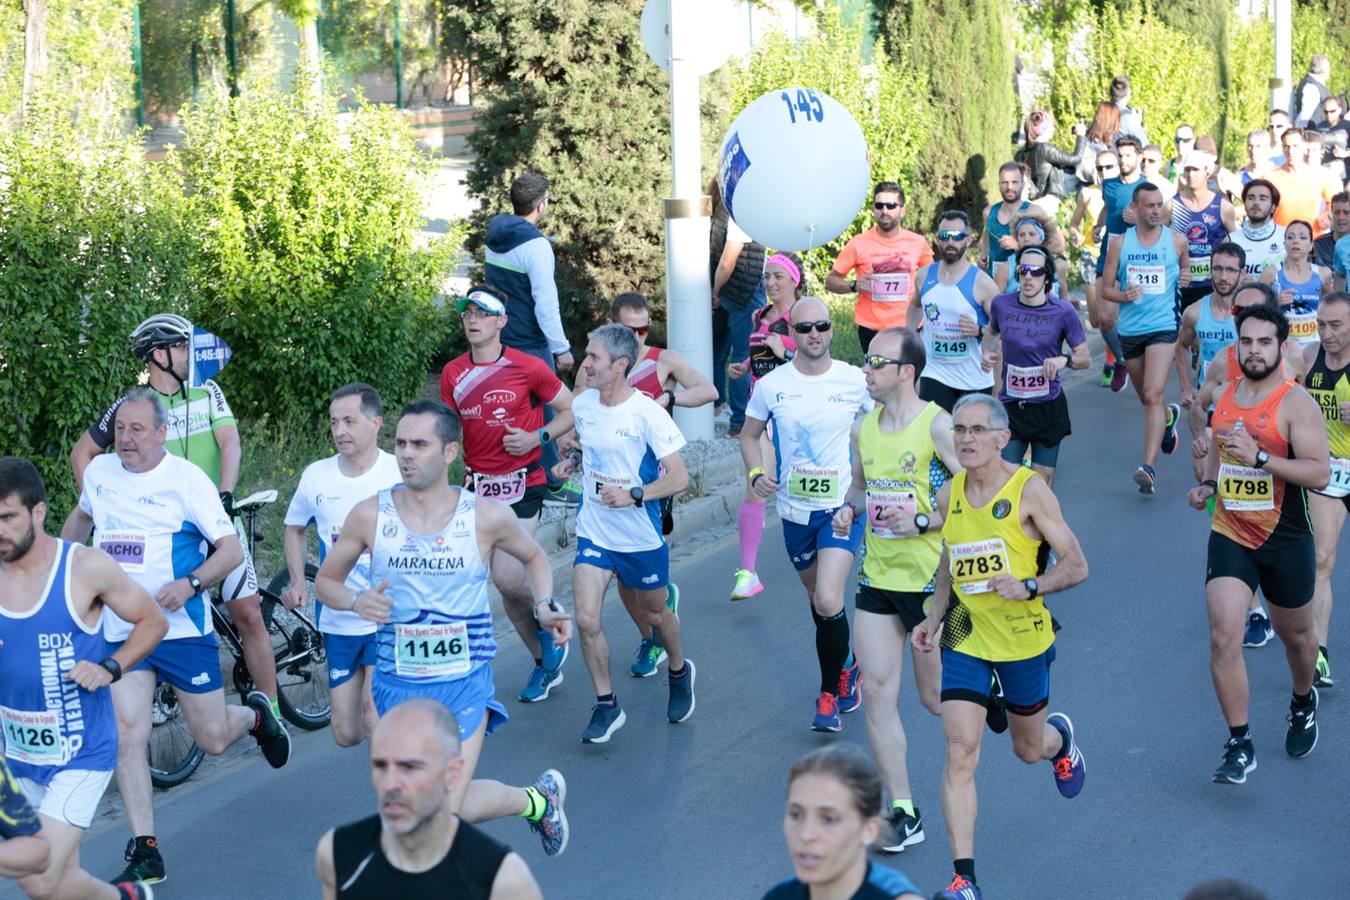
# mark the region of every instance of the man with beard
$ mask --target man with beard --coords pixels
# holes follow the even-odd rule
[[[979,266],[992,275],[999,263],[1005,262],[1017,249],[1016,239],[1011,230],[1012,224],[1031,204],[1024,198],[1025,176],[1021,164],[1014,162],[1006,162],[998,169],[999,188],[1002,199],[987,206],[984,213],[985,230],[980,240],[979,253]]]
[[[380,806],[378,814],[328,831],[320,840],[315,860],[325,900],[385,900],[392,897],[468,897],[495,900],[537,900],[543,895],[521,856],[462,819],[453,801],[468,776],[460,746],[458,722],[446,707],[431,699],[408,699],[386,713],[371,736],[371,777]]]
[[[919,397],[934,402],[948,412],[961,397],[969,393],[988,393],[993,387],[993,374],[981,366],[980,338],[988,319],[989,305],[998,290],[993,279],[970,262],[966,255],[973,238],[971,222],[963,211],[956,210],[943,213],[938,221],[936,240],[941,259],[919,270],[917,278],[919,284],[918,303],[912,304],[907,313],[907,327],[917,331],[920,327],[928,366],[918,383]]]
[[[1205,479],[1187,494],[1192,507],[1203,510],[1210,496],[1218,496],[1207,552],[1206,599],[1210,627],[1211,675],[1230,734],[1214,783],[1241,784],[1257,764],[1248,723],[1248,682],[1242,651],[1244,621],[1252,596],[1259,587],[1267,596],[1275,632],[1284,643],[1294,686],[1285,749],[1295,759],[1309,754],[1317,742],[1315,671],[1318,645],[1313,618],[1315,554],[1305,489],[1323,489],[1328,485],[1330,464],[1327,434],[1317,401],[1281,373],[1281,348],[1288,335],[1288,321],[1279,310],[1265,303],[1240,310],[1235,318],[1238,337],[1237,361],[1244,377],[1234,380],[1217,400],[1213,420],[1214,437],[1206,460]]]

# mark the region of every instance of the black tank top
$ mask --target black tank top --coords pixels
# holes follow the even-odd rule
[[[378,814],[338,828],[334,832],[333,853],[339,899],[344,900],[386,900],[397,897],[446,898],[450,900],[488,900],[497,872],[510,849],[461,819],[454,840],[444,859],[426,872],[410,873],[396,869],[385,857],[380,844],[382,826]]]

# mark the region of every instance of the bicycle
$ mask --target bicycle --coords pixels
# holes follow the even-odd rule
[[[277,672],[278,704],[285,719],[303,730],[318,730],[328,725],[331,713],[323,638],[316,626],[314,614],[317,598],[313,591],[314,566],[306,566],[306,581],[310,588],[308,599],[295,610],[287,609],[279,597],[289,582],[286,572],[279,573],[260,594],[262,617],[272,642]],[[197,769],[205,755],[192,739],[173,687],[161,681],[156,688],[152,718],[152,730],[148,751],[152,784],[165,789],[186,781]],[[210,608],[215,630],[235,660],[230,676],[240,698],[255,688],[244,659],[242,641],[217,590],[212,592]],[[255,528],[258,511],[278,498],[275,489],[255,493],[235,503],[235,512],[243,516],[250,554],[264,538]]]

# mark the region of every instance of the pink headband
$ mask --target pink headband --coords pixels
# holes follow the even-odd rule
[[[802,279],[800,270],[796,264],[787,256],[781,253],[775,253],[766,261],[766,265],[775,264],[780,266],[785,269],[794,282],[795,285],[800,286]]]

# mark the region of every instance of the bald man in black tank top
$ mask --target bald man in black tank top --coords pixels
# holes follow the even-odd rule
[[[510,849],[459,818],[449,805],[455,783],[464,776],[456,720],[444,705],[428,699],[412,699],[393,707],[380,721],[370,739],[372,779],[379,804],[379,814],[327,831],[318,845],[316,864],[325,900],[381,900],[393,897],[453,897],[468,900],[541,900],[541,891],[524,861]]]

